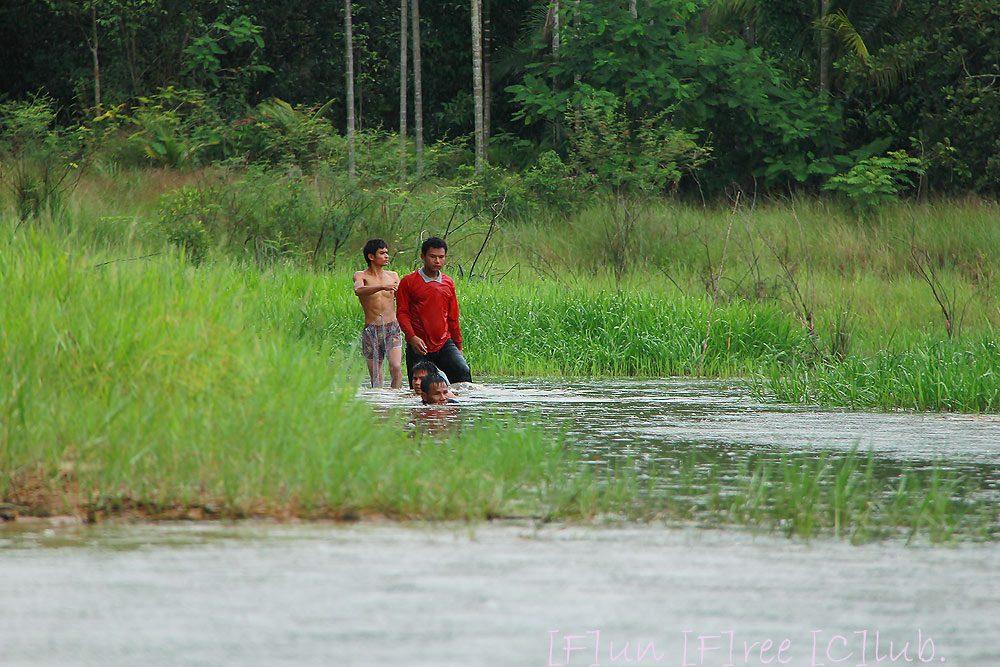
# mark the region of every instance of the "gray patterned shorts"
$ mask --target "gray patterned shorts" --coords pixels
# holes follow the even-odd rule
[[[389,350],[402,347],[402,333],[397,320],[383,324],[371,324],[364,327],[361,336],[362,353],[365,359],[369,360],[382,359],[388,356]]]

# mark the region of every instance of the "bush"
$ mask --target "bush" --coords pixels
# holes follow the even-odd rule
[[[193,166],[214,160],[225,156],[224,137],[225,124],[212,100],[201,91],[181,89],[171,86],[159,89],[155,95],[138,98],[139,104],[120,119],[135,129],[128,139],[140,147],[145,158],[154,164],[177,168]]]
[[[584,177],[574,175],[572,169],[563,162],[556,151],[550,150],[539,155],[535,164],[526,171],[523,176],[524,187],[534,200],[545,207],[554,209],[567,215],[578,209],[583,200],[582,191],[592,184],[590,180]]]
[[[924,171],[919,158],[910,157],[905,151],[891,151],[885,156],[874,156],[861,160],[846,172],[831,177],[823,188],[846,196],[856,210],[866,212],[882,204],[897,200],[901,188],[913,185],[911,175],[922,175]]]
[[[327,158],[341,147],[342,141],[331,144],[329,140],[335,133],[330,122],[324,116],[331,103],[316,107],[292,106],[284,101],[276,98],[261,103],[246,117],[233,124],[227,131],[227,138],[234,152],[248,162],[293,163],[304,169],[310,169],[320,158]]]
[[[52,100],[44,95],[38,95],[28,100],[0,103],[0,159],[6,166],[0,173],[0,182],[12,195],[19,221],[39,217],[45,210],[51,215],[57,211],[66,195],[75,187],[93,150],[92,134],[84,127],[61,129],[55,126],[56,112]]]
[[[376,202],[376,198],[357,186],[331,178],[315,180],[293,166],[283,165],[276,168],[250,167],[241,178],[215,186],[183,188],[167,195],[161,200],[159,224],[168,240],[187,249],[190,257],[205,257],[201,249],[213,245],[250,254],[258,262],[267,263],[279,258],[311,259],[316,265],[324,258],[334,255],[347,243],[367,212]]]

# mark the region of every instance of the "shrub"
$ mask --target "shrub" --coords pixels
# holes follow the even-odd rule
[[[202,91],[181,89],[170,86],[159,90],[154,95],[138,98],[139,104],[121,119],[136,128],[129,139],[140,147],[146,159],[153,163],[175,168],[192,166],[224,156],[224,123],[213,102]]]
[[[556,151],[550,150],[539,155],[535,163],[523,175],[524,187],[533,199],[545,207],[560,211],[564,214],[568,214],[576,210],[582,200],[581,192],[592,183],[588,179],[574,175],[572,169],[563,162]]]
[[[913,185],[911,175],[921,175],[925,172],[919,158],[911,157],[903,150],[889,152],[884,156],[875,156],[864,159],[858,162],[846,172],[831,177],[823,188],[846,196],[856,210],[866,212],[882,204],[897,200],[901,188]]]
[[[0,173],[0,182],[11,193],[19,221],[39,217],[44,210],[53,215],[60,206],[64,198],[76,185],[93,150],[90,131],[82,127],[62,129],[55,126],[56,113],[52,100],[44,95],[39,95],[27,100],[0,103],[0,160],[7,165]]]

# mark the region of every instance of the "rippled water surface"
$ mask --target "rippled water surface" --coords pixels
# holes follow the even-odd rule
[[[885,543],[863,546],[820,540],[805,544],[773,536],[753,536],[745,532],[658,527],[535,527],[527,525],[442,526],[386,525],[174,525],[0,533],[1,593],[5,611],[0,630],[0,665],[404,665],[408,666],[699,665],[776,665],[776,648],[787,641],[782,664],[804,667],[827,665],[951,664],[966,667],[996,667],[1000,662],[1000,551],[995,544],[928,548]],[[637,661],[636,641],[655,650]],[[875,660],[886,655],[891,641],[899,660]],[[744,641],[758,646],[744,659]],[[631,663],[620,658],[627,642]],[[898,653],[908,641],[907,661]],[[736,646],[730,659],[729,632]],[[773,650],[759,651],[768,639]]]
[[[459,387],[461,403],[446,409],[418,405],[418,400],[404,392],[364,390],[363,395],[383,409],[408,411],[410,423],[416,427],[429,422],[440,426],[442,409],[448,423],[463,423],[488,414],[512,418],[517,422],[538,424],[556,434],[565,434],[568,445],[582,450],[591,461],[602,462],[629,456],[640,463],[656,462],[670,466],[694,456],[714,466],[735,466],[750,454],[844,455],[854,448],[896,468],[933,466],[966,474],[980,487],[995,495],[1000,489],[1000,417],[993,415],[963,415],[935,413],[851,411],[775,404],[756,400],[745,382],[683,379],[490,379],[481,384]]]
[[[195,524],[6,527],[0,530],[0,601],[5,609],[0,629],[0,665],[539,665],[661,665],[701,667],[942,664],[977,667],[1000,666],[1000,549],[996,543],[930,547],[888,542],[859,546],[823,538],[804,543],[769,534],[656,525],[537,526],[525,523],[492,523],[471,529],[463,525]],[[856,446],[892,466],[938,465],[970,476],[985,488],[997,490],[1000,423],[992,417],[815,410],[754,401],[741,383],[681,380],[490,380],[461,392],[461,403],[446,410],[422,407],[402,392],[361,391],[381,411],[401,411],[412,427],[468,423],[484,415],[505,415],[549,429],[598,464],[624,456],[669,464],[697,452],[715,465],[759,451],[839,455]]]

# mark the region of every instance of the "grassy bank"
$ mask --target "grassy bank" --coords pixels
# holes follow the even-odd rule
[[[0,271],[5,277],[5,295],[0,304],[0,361],[7,370],[0,383],[0,495],[6,504],[47,512],[137,512],[171,517],[189,510],[225,516],[264,514],[349,517],[377,514],[400,517],[450,518],[548,514],[568,517],[600,510],[603,497],[584,476],[568,475],[573,456],[537,433],[488,424],[444,439],[408,434],[395,422],[377,418],[355,395],[358,364],[346,365],[278,328],[254,320],[259,295],[248,271],[222,265],[195,270],[174,257],[99,266],[98,259],[46,238],[23,235],[0,249]]]
[[[626,462],[598,473],[571,448],[534,431],[504,423],[485,423],[432,433],[407,428],[397,417],[377,415],[355,396],[362,365],[357,355],[343,356],[356,329],[356,306],[342,282],[286,267],[265,271],[226,262],[194,268],[172,255],[115,263],[48,236],[25,233],[0,248],[0,271],[8,280],[0,311],[0,361],[11,371],[0,378],[0,499],[5,514],[77,514],[92,520],[121,515],[150,518],[283,517],[355,519],[371,516],[432,519],[519,517],[554,520],[608,516],[637,520],[681,521],[713,526],[744,525],[806,537],[833,533],[859,541],[903,534],[934,540],[993,538],[995,509],[988,501],[962,500],[972,494],[954,474],[911,472],[882,479],[855,458],[765,457],[728,468],[684,460],[649,477]],[[596,334],[624,316],[640,334],[665,316],[659,305],[610,295],[574,302],[531,292],[508,292],[508,302],[486,285],[468,285],[468,299],[484,308],[479,317],[496,319],[496,337],[512,335],[500,319],[506,308],[513,323],[525,302],[551,303],[568,323]],[[711,351],[717,368],[767,355],[759,341],[788,329],[786,319],[722,310],[719,315],[734,343]],[[636,359],[656,359],[660,349],[643,347],[641,334],[634,343],[602,340]],[[551,355],[546,369],[574,369],[571,345],[564,357]],[[508,363],[535,349],[525,344],[492,363]],[[694,307],[665,313],[678,321],[699,316]],[[665,494],[657,480],[681,479]],[[540,310],[538,330],[549,313]]]

